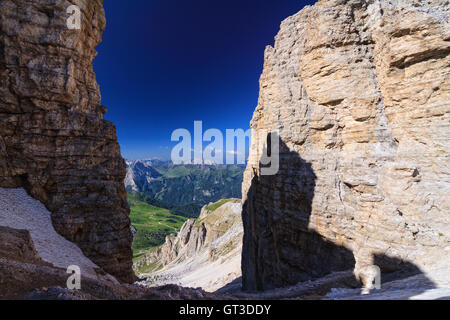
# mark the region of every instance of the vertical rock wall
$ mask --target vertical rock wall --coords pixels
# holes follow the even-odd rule
[[[274,47],[266,48],[264,69],[260,82],[260,98],[251,125],[255,130],[279,130],[281,150],[279,173],[274,176],[261,176],[259,160],[261,156],[254,140],[243,187],[244,218],[243,279],[245,288],[259,290],[283,286],[338,270],[361,268],[375,263],[385,271],[393,271],[409,264],[423,271],[440,263],[450,263],[450,94],[450,29],[449,24],[450,6],[447,0],[321,0],[283,22]]]
[[[0,5],[0,187],[12,188],[23,187],[35,198],[43,202],[52,213],[53,226],[63,236],[79,245],[87,256],[109,273],[126,282],[133,282],[130,222],[128,217],[129,211],[123,181],[127,170],[121,156],[114,125],[102,119],[107,110],[101,103],[100,91],[93,70],[92,62],[96,55],[95,47],[99,44],[106,24],[102,0],[79,0],[75,1],[59,0],[1,0]],[[81,30],[69,30],[66,24],[68,16],[66,9],[73,4],[78,5],[82,12]]]

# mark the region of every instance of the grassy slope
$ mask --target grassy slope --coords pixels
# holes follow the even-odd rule
[[[236,199],[222,199],[217,202],[210,205],[206,207],[206,210],[210,211],[214,211],[226,203],[230,202]]]
[[[131,210],[130,218],[133,226],[137,229],[132,247],[134,258],[138,258],[146,251],[163,244],[166,236],[173,233],[176,234],[187,219],[183,217],[171,214],[169,210],[159,208],[137,200],[135,195],[131,194],[128,194],[128,200]]]

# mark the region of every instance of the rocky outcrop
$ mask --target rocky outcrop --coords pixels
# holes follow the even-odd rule
[[[137,285],[120,284],[116,279],[94,264],[82,254],[80,249],[74,244],[63,238],[54,231],[50,218],[50,214],[40,202],[32,198],[22,189],[0,189],[0,299],[32,299],[77,300],[114,299],[126,300],[146,299],[207,299],[232,298],[222,295],[213,295],[198,289],[187,289],[176,286],[169,286],[158,288],[147,288]],[[74,290],[66,289],[70,274],[66,273],[69,266],[76,266],[80,267],[81,285],[81,290]]]
[[[82,12],[81,30],[69,30],[66,23],[69,15],[65,12],[73,2],[52,0],[42,1],[19,1],[5,0],[0,2],[0,187],[9,188],[23,187],[36,199],[40,200],[52,213],[53,224],[58,233],[80,246],[84,253],[107,272],[126,282],[133,281],[129,211],[123,182],[127,168],[121,156],[113,124],[102,119],[107,110],[101,103],[100,91],[93,72],[92,61],[96,55],[95,47],[99,44],[105,25],[105,18],[101,0],[84,0],[76,1]]]
[[[13,230],[20,230],[29,237],[29,244],[24,243],[19,246],[16,241],[6,237],[4,245],[8,246],[14,244],[11,248],[10,253],[14,256],[14,252],[21,252],[20,247],[31,253],[31,248],[36,251],[36,255],[46,264],[66,270],[71,266],[75,265],[79,267],[82,274],[86,277],[96,279],[98,275],[105,272],[86,257],[82,252],[78,246],[64,238],[55,231],[51,221],[51,214],[42,203],[32,198],[22,189],[6,189],[0,188],[0,227],[9,228]],[[2,250],[0,250],[0,257],[12,258],[7,254],[2,254]],[[27,262],[16,258],[15,261]]]
[[[274,46],[266,49],[259,101],[251,125],[257,134],[253,136],[251,153],[243,184],[244,223],[243,272],[244,289],[261,290],[290,285],[338,271],[355,269],[356,275],[367,266],[378,265],[384,273],[408,267],[419,272],[450,263],[450,204],[449,200],[450,103],[450,28],[448,22],[450,7],[447,0],[420,1],[416,0],[322,0],[283,21]],[[274,176],[261,176],[259,140],[265,139],[264,130],[280,132],[280,170]]]
[[[155,286],[167,284],[176,284],[186,287],[200,287],[205,291],[213,292],[223,287],[241,276],[241,260],[243,229],[241,216],[242,208],[239,200],[230,200],[212,211],[202,209],[203,215],[197,220],[188,220],[177,235],[168,236],[164,245],[153,252],[148,253],[144,258],[134,264],[136,271],[146,277],[140,283],[146,286]]]
[[[128,190],[132,192],[141,192],[154,180],[163,176],[153,167],[156,165],[161,164],[161,161],[155,160],[144,160],[140,161],[126,161],[127,167],[126,172],[125,185]]]
[[[119,284],[115,281],[110,281],[107,277],[85,278],[82,274],[81,285],[81,290],[66,290],[68,275],[65,270],[42,262],[39,257],[25,256],[21,254],[25,251],[15,249],[13,257],[10,253],[5,257],[1,243],[0,254],[0,299],[37,300],[159,300],[201,300],[224,299],[234,299],[230,296],[207,293],[199,289],[186,289],[174,285],[155,288],[147,288],[137,285]],[[26,237],[22,230],[9,230],[7,236],[9,241],[13,237],[17,237],[16,242],[23,241]],[[5,237],[5,230],[0,228],[0,237]],[[8,250],[13,249],[10,245]],[[36,251],[31,249],[30,253]]]
[[[25,230],[21,230],[5,227],[0,226],[0,257],[14,260],[20,262],[40,264],[44,264],[44,263],[38,254],[35,248],[29,231]]]

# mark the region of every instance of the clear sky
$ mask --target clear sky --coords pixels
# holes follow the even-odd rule
[[[107,26],[102,43],[98,48],[99,55],[93,63],[102,94],[102,103],[109,108],[105,119],[115,122],[123,156],[128,159],[137,159],[158,157],[169,159],[171,148],[176,144],[169,140],[174,129],[185,128],[193,132],[194,120],[203,120],[204,130],[211,128],[223,130],[241,128],[247,130],[257,102],[259,90],[259,79],[263,66],[263,54],[266,45],[272,45],[282,20],[302,9],[305,5],[314,3],[314,0],[192,0],[134,0],[130,1],[108,0],[103,2],[106,10]]]

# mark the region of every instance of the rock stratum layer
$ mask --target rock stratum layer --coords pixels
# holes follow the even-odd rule
[[[101,103],[99,87],[96,81],[92,63],[105,26],[105,18],[102,0],[79,0],[74,3],[80,7],[82,15],[81,30],[68,30],[67,21],[69,16],[66,11],[73,1],[21,1],[3,0],[0,4],[0,187],[9,188],[24,187],[31,196],[45,204],[52,213],[52,221],[57,232],[78,245],[93,262],[122,281],[133,282],[129,209],[123,182],[126,172],[126,166],[121,156],[114,125],[102,119],[107,110]]]
[[[355,269],[357,277],[367,266],[378,265],[385,273],[406,267],[420,272],[450,262],[450,205],[448,195],[450,191],[450,80],[450,30],[448,21],[450,8],[448,0],[370,0],[322,0],[284,21],[273,46],[266,49],[259,102],[250,126],[258,132],[279,130],[280,139],[280,168],[277,175],[262,176],[258,140],[266,137],[254,134],[251,153],[243,184],[244,208],[243,285],[247,290],[262,290],[289,285],[337,271]]]

